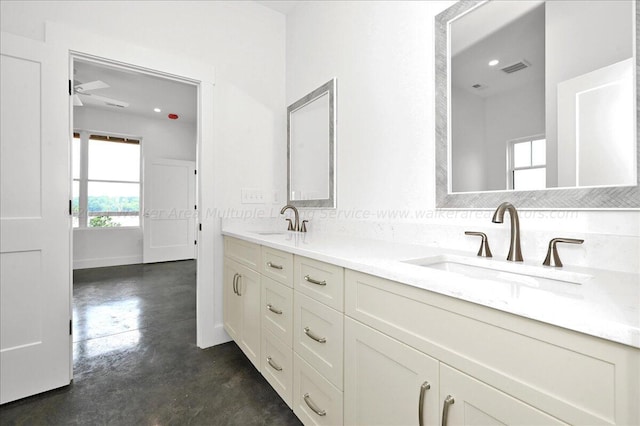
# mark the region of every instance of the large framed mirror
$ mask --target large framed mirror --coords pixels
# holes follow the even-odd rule
[[[287,184],[288,204],[298,207],[317,208],[336,208],[335,158],[336,132],[336,79],[333,79],[303,97],[289,106],[287,110],[287,127],[288,179]]]
[[[460,1],[436,17],[436,204],[443,209],[495,208],[502,201],[509,200],[519,208],[540,209],[640,209],[638,128],[638,0],[539,0],[490,1]]]

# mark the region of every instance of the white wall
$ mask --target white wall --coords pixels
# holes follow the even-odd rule
[[[74,129],[129,135],[142,138],[142,152],[144,165],[152,158],[163,158],[196,161],[196,124],[166,119],[153,119],[116,110],[112,111],[87,107],[74,107]],[[141,263],[143,252],[143,236],[141,228],[76,228],[73,233],[73,259],[74,269]]]
[[[455,119],[452,123],[453,144],[452,166],[453,170],[452,183],[454,192],[460,192],[507,189],[507,142],[515,139],[545,134],[544,94],[544,80],[539,80],[505,92],[501,92],[487,98],[482,98],[460,88],[452,88],[452,109]]]
[[[545,134],[545,108],[544,89],[545,85],[543,79],[523,86],[517,89],[501,93],[490,97],[485,101],[486,141],[485,162],[487,166],[487,183],[486,190],[507,190],[506,174],[507,164],[506,148],[507,142],[515,139]]]
[[[477,241],[462,234],[467,228],[487,231],[492,241],[492,250],[496,256],[506,255],[509,236],[509,226],[492,224],[490,211],[435,211],[434,49],[434,16],[454,2],[382,1],[302,2],[287,18],[287,101],[291,102],[334,76],[338,79],[337,201],[338,211],[305,211],[311,230],[407,241],[460,249],[474,253],[477,249]],[[640,271],[640,213],[634,212],[602,211],[522,211],[520,217],[525,259],[543,261],[549,238],[558,236],[583,237],[586,241],[582,246],[563,248],[564,263],[632,271]]]
[[[485,136],[486,128],[485,99],[458,87],[451,87],[451,109],[452,119],[451,126],[452,138],[455,142],[452,146],[452,171],[452,192],[458,192],[481,191],[487,189],[487,165],[485,158],[487,148]]]
[[[217,217],[231,214],[240,207],[240,188],[258,188],[268,191],[278,190],[280,204],[285,194],[286,180],[285,16],[252,1],[127,1],[102,2],[84,1],[4,1],[0,2],[0,30],[43,41],[45,21],[52,21],[61,25],[173,55],[194,59],[199,64],[209,64],[215,72],[214,102],[214,116],[205,119],[212,122],[216,146],[214,194],[208,194],[216,206],[216,210],[200,213],[211,215],[219,228]],[[202,341],[219,343],[226,338],[222,328],[222,237],[217,233],[213,243],[215,258],[200,260],[212,262],[216,282],[202,284],[207,288],[214,284],[215,336],[204,336]],[[259,214],[278,214],[270,205],[260,210]],[[198,305],[208,307],[208,300]]]
[[[4,1],[0,3],[0,29],[14,34],[43,40],[45,20],[57,22],[85,31],[123,40],[133,44],[190,58],[210,65],[216,71],[214,133],[221,150],[217,171],[224,182],[217,193],[221,210],[240,207],[240,189],[257,187],[270,191],[278,189],[284,196],[286,184],[286,153],[285,78],[285,19],[283,15],[251,1],[117,1],[113,2],[41,1]]]

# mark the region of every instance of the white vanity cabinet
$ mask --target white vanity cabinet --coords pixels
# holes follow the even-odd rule
[[[261,351],[260,308],[261,293],[260,276],[257,272],[227,257],[224,262],[224,287],[223,291],[224,305],[223,319],[225,329],[238,344],[245,354],[254,365],[259,368]]]
[[[444,400],[451,394],[455,403],[448,406],[449,424],[483,424],[487,422],[542,424],[623,425],[639,424],[640,420],[638,401],[640,393],[640,350],[524,318],[366,274],[347,270],[345,274],[345,311],[346,315],[439,361],[438,411],[442,417]],[[345,334],[347,377],[345,389],[345,409],[347,413],[360,413],[371,407],[369,401],[358,397],[356,383],[365,383],[372,371],[363,370],[353,352],[352,346],[362,345],[361,331],[347,327]],[[382,388],[376,398],[393,400],[396,392]],[[407,385],[415,395],[415,384]]]
[[[456,298],[264,246],[226,236],[224,271],[224,325],[229,334],[305,425],[440,425],[517,424],[640,425],[640,349],[530,319]]]

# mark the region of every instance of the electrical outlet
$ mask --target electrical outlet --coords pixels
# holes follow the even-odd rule
[[[264,196],[264,192],[260,189],[241,189],[241,204],[261,204],[265,202]]]

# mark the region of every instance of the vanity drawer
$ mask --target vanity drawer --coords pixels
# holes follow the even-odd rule
[[[334,426],[343,424],[343,393],[323,377],[317,371],[298,355],[294,353],[294,367],[293,410],[297,417],[306,425],[329,425]]]
[[[341,312],[344,312],[344,268],[304,257],[299,256],[295,256],[294,261],[295,278],[294,287],[296,290]]]
[[[262,353],[261,372],[265,378],[290,408],[292,408],[293,368],[293,353],[292,349],[281,341],[273,334],[267,330],[263,329],[262,336]]]
[[[234,260],[241,264],[246,266],[254,270],[258,271],[260,262],[261,255],[260,246],[256,244],[230,237],[224,237],[224,255],[229,258]]]
[[[295,291],[294,296],[294,350],[306,361],[329,380],[336,388],[343,389],[343,330],[344,318],[343,314]]]
[[[293,307],[293,289],[292,289],[269,278],[262,276],[262,303],[261,307],[262,313],[262,328],[271,332],[291,348],[292,347]]]
[[[293,287],[293,254],[274,249],[268,247],[262,246],[262,263],[260,272],[264,275],[290,287]]]

